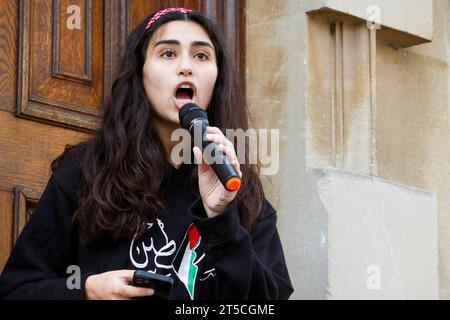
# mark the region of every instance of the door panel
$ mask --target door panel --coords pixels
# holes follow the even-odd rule
[[[8,112],[0,111],[0,189],[12,191],[15,186],[21,186],[25,189],[38,195],[43,189],[50,175],[50,163],[56,156],[62,152],[67,144],[75,144],[88,136],[87,134],[77,131],[18,118],[13,114]]]
[[[99,106],[102,100],[104,83],[103,72],[103,10],[103,1],[29,0],[21,0],[20,5],[19,50],[18,115],[22,117],[34,118],[38,121],[53,122],[60,125],[71,125],[83,129],[95,129],[99,116]],[[73,29],[71,23],[72,16],[81,23]],[[71,12],[69,6],[80,9],[69,16],[66,11]]]
[[[0,110],[5,110],[11,112],[15,111],[17,72],[17,44],[16,46],[18,30],[18,2],[15,0],[10,1],[4,0],[0,0],[0,83]]]

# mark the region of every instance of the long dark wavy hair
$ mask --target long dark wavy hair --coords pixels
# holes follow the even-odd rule
[[[248,129],[248,110],[229,53],[225,50],[224,42],[213,23],[198,12],[193,11],[186,14],[178,12],[168,13],[161,17],[146,30],[145,26],[155,13],[149,16],[130,33],[121,62],[118,76],[113,84],[111,93],[103,106],[103,118],[99,129],[92,138],[75,146],[66,148],[65,152],[52,162],[52,170],[56,169],[62,157],[76,150],[81,151],[80,161],[83,174],[78,193],[78,203],[73,219],[80,233],[81,240],[86,243],[95,242],[106,238],[116,240],[125,238],[131,239],[136,235],[141,236],[145,230],[145,222],[150,222],[166,213],[162,188],[167,162],[164,146],[153,124],[154,115],[143,86],[143,67],[149,42],[156,30],[164,24],[175,20],[192,21],[203,27],[213,43],[216,52],[218,73],[212,98],[207,110],[210,125],[224,129]],[[236,197],[236,201],[240,214],[240,222],[249,232],[262,208],[264,199],[263,191],[259,178],[257,165],[248,164],[247,159],[240,159],[243,174],[242,185]],[[192,187],[192,192],[199,196],[197,170],[192,170],[187,177]]]

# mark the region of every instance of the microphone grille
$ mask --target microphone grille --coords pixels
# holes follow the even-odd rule
[[[207,113],[201,108],[197,105],[193,103],[187,103],[180,109],[179,116],[180,123],[182,127],[183,128],[189,130],[191,122],[196,119],[208,122],[208,120]]]

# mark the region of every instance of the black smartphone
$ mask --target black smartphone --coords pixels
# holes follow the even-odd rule
[[[140,270],[136,270],[133,276],[132,285],[142,287],[154,289],[155,292],[154,297],[167,300],[171,289],[173,284],[173,280],[170,276],[166,276],[158,274]]]

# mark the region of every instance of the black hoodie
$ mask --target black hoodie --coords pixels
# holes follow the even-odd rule
[[[147,224],[148,229],[142,238],[86,245],[79,241],[78,234],[71,221],[76,207],[77,200],[76,196],[82,173],[78,158],[66,155],[54,171],[42,196],[29,221],[23,230],[0,277],[0,299],[83,299],[85,279],[91,275],[119,269],[139,269],[172,276],[174,283],[169,299],[287,299],[293,291],[276,225],[276,212],[266,200],[262,211],[249,234],[239,223],[239,213],[234,200],[220,215],[207,219],[201,200],[192,195],[184,182],[188,165],[184,165],[178,170],[167,164],[166,171],[167,188],[165,201],[168,214],[152,223]],[[74,270],[72,265],[80,271],[79,289],[73,288]]]

